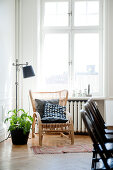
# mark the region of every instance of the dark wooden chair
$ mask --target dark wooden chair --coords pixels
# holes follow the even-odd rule
[[[88,113],[87,112],[82,110],[81,112],[81,116],[88,131],[89,136],[91,137],[93,143],[94,149],[92,160],[92,165],[91,169],[93,170],[102,169],[100,170],[104,169],[108,170],[113,169],[113,142],[112,144],[110,143],[104,143],[97,128],[96,128],[95,124],[92,120]],[[97,158],[97,154],[99,155]]]
[[[94,121],[96,127],[99,131],[102,139],[104,142],[104,143],[109,142],[113,142],[113,134],[107,134],[105,131],[104,127],[102,126],[101,125],[100,121],[98,120],[97,115],[95,111],[94,109],[93,111],[93,109],[89,103],[88,101],[84,106],[84,107],[86,111],[89,115],[89,117],[90,117],[92,121]]]
[[[107,126],[100,112],[96,102],[95,102],[92,98],[88,100],[88,102],[95,115],[97,120],[99,123],[101,128],[104,129],[105,133],[108,134],[113,134],[113,130],[109,129],[107,129]]]

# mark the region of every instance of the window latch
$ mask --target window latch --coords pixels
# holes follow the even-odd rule
[[[69,66],[72,65],[72,61],[70,61],[68,62]]]
[[[68,16],[72,16],[72,11],[66,14],[70,15]]]

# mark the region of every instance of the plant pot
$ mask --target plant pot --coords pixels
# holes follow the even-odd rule
[[[28,131],[25,135],[23,132],[23,129],[20,129],[16,128],[16,129],[11,131],[12,144],[13,143],[15,145],[22,145],[27,144],[28,139],[29,135],[29,133]]]

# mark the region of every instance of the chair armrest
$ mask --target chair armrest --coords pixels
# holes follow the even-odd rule
[[[40,114],[37,112],[35,112],[36,117],[38,121],[38,124],[42,123],[41,120]]]
[[[40,114],[37,112],[33,112],[33,120],[35,123],[37,119],[39,123],[41,120]]]

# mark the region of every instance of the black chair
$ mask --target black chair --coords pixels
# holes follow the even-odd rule
[[[103,143],[99,133],[98,133],[98,130],[96,129],[94,122],[91,120],[91,118],[89,115],[86,111],[83,111],[83,110],[81,111],[81,116],[88,131],[88,133],[92,140],[95,152],[93,153],[93,158],[92,158],[92,167],[91,168],[92,170],[97,170],[97,169],[100,170],[100,169],[103,170],[103,169],[110,170],[110,169],[113,169],[113,159],[112,156],[113,156],[113,143],[112,143],[112,147],[111,147],[111,143],[106,143],[106,144],[104,142]],[[99,157],[97,157],[97,154],[99,155]],[[97,153],[97,154],[94,154],[94,153]]]
[[[113,142],[113,134],[109,134],[108,132],[108,135],[105,131],[104,127],[102,125],[101,127],[101,122],[98,120],[96,112],[91,106],[88,101],[84,106],[85,109],[92,121],[94,121],[96,127],[99,131],[102,139],[104,143],[109,142]]]
[[[109,129],[108,130],[105,122],[98,108],[97,104],[93,99],[89,99],[88,102],[90,105],[92,109],[93,110],[96,117],[100,125],[104,130],[106,134],[113,134],[113,130]]]
[[[104,130],[100,125],[96,117],[96,115],[94,111],[92,109],[89,103],[87,102],[85,105],[85,109],[90,119],[93,123],[95,127],[97,134],[98,132],[99,139],[101,144],[106,146],[108,151],[108,155],[109,153],[110,151],[113,156],[113,135],[107,134],[106,134]],[[97,154],[95,150],[93,151],[95,155]]]

